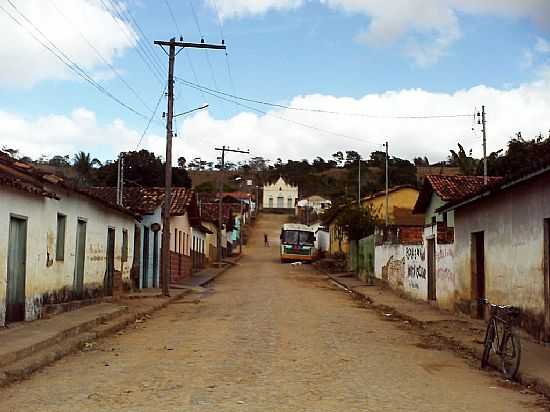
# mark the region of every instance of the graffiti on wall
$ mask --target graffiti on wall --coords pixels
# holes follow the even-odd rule
[[[454,290],[455,280],[455,276],[453,262],[454,254],[452,245],[438,245],[436,253],[436,271],[437,281],[440,288],[446,290],[450,291]]]
[[[407,246],[405,249],[406,269],[407,279],[407,285],[409,289],[420,290],[421,284],[426,282],[426,276],[427,278],[425,259],[426,261],[425,250],[423,246],[419,245],[420,246]]]

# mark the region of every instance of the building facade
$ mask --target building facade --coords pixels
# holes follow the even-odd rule
[[[267,211],[277,211],[289,213],[293,213],[298,197],[298,187],[286,182],[282,177],[279,177],[277,181],[273,183],[263,185],[263,209]]]

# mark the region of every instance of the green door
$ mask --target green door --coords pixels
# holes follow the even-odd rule
[[[85,252],[86,246],[86,221],[79,219],[77,222],[76,247],[75,252],[75,266],[74,277],[73,290],[76,298],[78,299],[82,297],[84,285]]]
[[[10,322],[21,321],[25,319],[25,290],[26,268],[26,249],[27,227],[27,220],[11,216],[10,220],[8,252],[7,283],[6,310],[6,322]]]

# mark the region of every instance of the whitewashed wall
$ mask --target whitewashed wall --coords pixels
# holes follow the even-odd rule
[[[294,209],[296,201],[298,197],[298,187],[287,184],[281,177],[274,184],[268,185],[263,186],[263,208],[270,208],[269,199],[272,198],[273,200],[273,204],[272,208],[277,208],[277,197],[283,197],[283,209]],[[288,206],[288,198],[292,199],[292,204],[290,208]]]
[[[107,233],[109,227],[115,228],[115,270],[122,271],[123,279],[128,280],[133,259],[134,218],[130,216],[109,208],[85,196],[72,192],[66,192],[56,187],[47,188],[59,196],[61,200],[40,197],[2,187],[0,191],[0,324],[4,324],[7,277],[7,260],[10,214],[27,217],[26,302],[26,320],[39,318],[43,295],[59,293],[65,289],[72,290],[74,277],[77,218],[81,218],[87,221],[86,234],[86,250],[84,276],[84,289],[89,290],[98,290],[103,288],[106,265]],[[64,261],[56,261],[57,212],[67,216],[66,225]],[[123,229],[128,230],[128,259],[126,263],[121,262]]]
[[[423,245],[384,244],[375,246],[375,276],[386,281],[392,288],[402,292],[411,297],[417,299],[426,299],[427,295],[427,275],[425,250]]]

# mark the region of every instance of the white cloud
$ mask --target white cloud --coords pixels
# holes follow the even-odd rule
[[[343,116],[278,109],[270,112],[271,116],[243,112],[227,119],[215,119],[207,111],[199,112],[179,123],[178,137],[174,139],[174,157],[213,159],[219,154],[213,149],[223,143],[234,148],[251,149],[251,156],[261,156],[272,160],[311,158],[321,155],[326,158],[338,150],[356,150],[364,156],[375,150],[383,150],[382,143],[388,139],[392,155],[408,158],[427,155],[431,161],[443,160],[459,141],[468,149],[472,148],[477,157],[481,155],[481,138],[479,128],[470,117],[466,118],[413,120]],[[481,85],[451,93],[436,93],[420,89],[396,90],[378,94],[369,94],[359,99],[316,94],[295,97],[288,103],[295,107],[315,108],[333,111],[379,115],[473,114],[475,106],[486,105],[488,122],[488,150],[493,151],[505,147],[509,138],[520,130],[526,138],[541,134],[547,135],[550,128],[550,67],[540,68],[540,76],[536,81],[512,88],[498,89]],[[106,124],[99,124],[94,113],[85,108],[78,108],[69,115],[50,115],[31,120],[12,113],[0,112],[0,122],[2,129],[1,145],[19,149],[25,154],[37,157],[43,154],[72,154],[79,150],[89,151],[101,159],[114,158],[119,151],[134,149],[142,131],[131,129],[120,120],[116,119]],[[166,137],[160,132],[147,134],[141,146],[163,156]],[[230,154],[227,161],[245,160],[250,156]],[[277,116],[312,126],[308,128],[280,120]],[[328,134],[314,128],[330,131],[339,135]]]
[[[80,32],[88,39],[107,61],[112,64],[115,58],[126,50],[136,45],[137,35],[130,27],[121,21],[113,19],[114,10],[105,10],[99,0],[17,0],[12,3],[50,40],[75,62],[95,75],[97,69],[99,77],[105,78],[105,66],[96,53],[82,37]],[[60,61],[30,36],[26,29],[17,24],[0,9],[0,86],[21,86],[30,87],[44,79],[64,79],[76,77]],[[47,40],[27,23],[7,1],[3,1],[1,6],[5,9],[46,44]],[[119,24],[126,28],[124,32]]]
[[[271,10],[288,10],[300,7],[304,2],[304,0],[220,0],[205,0],[213,9],[218,11],[220,18],[225,19],[230,18],[250,16],[263,14]]]
[[[460,14],[497,16],[516,19],[530,19],[543,28],[550,28],[550,0],[415,0],[316,0],[322,4],[333,9],[355,14],[363,14],[369,19],[367,28],[357,33],[356,40],[371,46],[386,46],[404,38],[405,42],[404,51],[420,65],[432,64],[445,54],[451,45],[461,37],[459,18]],[[246,15],[262,14],[274,9],[289,9],[296,8],[304,4],[304,0],[206,0],[212,7],[215,3],[222,10],[223,18],[239,17]]]
[[[543,38],[539,37],[537,37],[537,39],[536,43],[534,47],[534,51],[541,54],[546,54],[550,53],[550,42]]]
[[[450,149],[460,142],[467,148],[472,148],[476,155],[481,155],[481,139],[479,126],[474,124],[472,118],[412,120],[378,119],[278,110],[269,113],[277,116],[308,124],[319,128],[363,140],[365,143],[312,130],[268,116],[246,113],[242,113],[227,120],[214,119],[208,112],[199,113],[180,124],[179,138],[174,142],[175,158],[183,156],[189,159],[197,156],[212,160],[216,155],[213,149],[222,142],[233,147],[250,148],[252,156],[261,156],[273,160],[280,157],[284,160],[291,159],[311,158],[320,155],[326,157],[339,150],[355,149],[367,157],[372,150],[383,150],[381,144],[388,138],[392,154],[407,158],[426,155],[433,161],[446,159]],[[486,105],[488,116],[488,147],[491,152],[505,147],[508,139],[518,131],[522,131],[524,136],[534,136],[540,133],[547,134],[550,129],[550,68],[538,81],[514,88],[502,90],[488,87],[482,85],[452,93],[434,93],[419,89],[392,91],[380,94],[369,94],[360,99],[319,95],[297,96],[289,103],[293,106],[326,109],[326,110],[380,115],[466,114],[473,113],[476,106]],[[147,143],[152,147],[163,147],[163,138],[152,139]],[[230,155],[229,160],[236,161],[247,158],[239,155]]]
[[[17,114],[0,111],[0,123],[2,127],[0,146],[18,149],[22,154],[36,158],[45,155],[49,157],[56,154],[71,155],[81,150],[92,152],[97,157],[104,159],[115,157],[118,152],[124,150],[134,150],[139,139],[141,133],[126,126],[122,120],[116,119],[106,125],[99,125],[95,113],[85,108],[77,108],[69,115],[61,115],[53,114],[32,119],[25,118]]]

